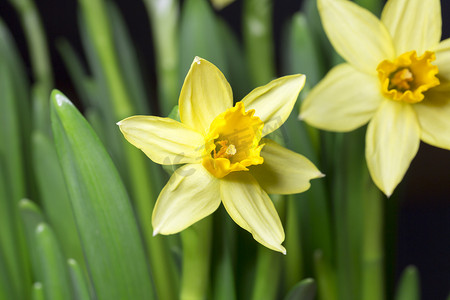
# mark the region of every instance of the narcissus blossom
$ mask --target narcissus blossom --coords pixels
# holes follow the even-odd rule
[[[273,141],[263,137],[281,126],[288,117],[305,82],[305,75],[293,75],[280,78],[254,90],[241,101],[233,105],[232,90],[224,75],[211,63],[196,56],[183,85],[179,100],[180,123],[172,119],[152,116],[133,116],[119,122],[120,129],[129,142],[140,149],[154,162],[165,165],[185,164],[175,171],[159,195],[153,213],[152,221],[155,233],[168,234],[176,233],[214,212],[222,202],[226,210],[237,224],[251,233],[256,240],[268,248],[285,253],[285,248],[280,244],[285,240],[282,224],[268,193],[284,194],[301,193],[309,188],[311,179],[323,176],[319,170],[306,158],[279,145]]]
[[[318,5],[324,29],[335,49],[347,62],[334,67],[327,75],[310,93],[301,107],[300,118],[318,128],[334,131],[351,131],[369,122],[366,137],[366,159],[370,173],[375,183],[388,197],[402,179],[418,150],[420,140],[437,147],[450,149],[450,38],[440,42],[441,34],[441,13],[439,0],[388,0],[384,8],[380,20],[368,11],[348,0],[318,0]]]

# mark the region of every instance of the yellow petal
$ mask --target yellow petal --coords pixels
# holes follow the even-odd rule
[[[440,43],[435,47],[431,50],[435,51],[436,59],[433,63],[433,64],[437,66],[439,71],[438,76],[439,77],[447,79],[445,80],[450,80],[450,38],[448,38]]]
[[[286,253],[285,249],[281,244],[284,240],[284,233],[282,225],[276,210],[271,200],[267,194],[259,185],[255,179],[247,172],[234,172],[222,179],[220,183],[220,190],[222,201],[228,213],[238,225],[251,233],[256,241],[273,250]]]
[[[424,51],[429,50],[440,42],[441,34],[441,25],[442,27],[441,15],[440,0],[389,0],[384,7],[381,18],[391,35],[397,55],[413,50],[417,51],[418,55],[422,55]]]
[[[181,122],[202,133],[204,133],[209,129],[209,125],[215,117],[233,105],[231,87],[222,73],[218,68],[211,63],[201,58],[196,57],[191,65],[190,69],[185,79],[181,92],[179,102],[179,109]]]
[[[368,122],[380,104],[383,97],[381,94],[377,77],[360,72],[348,64],[340,64],[332,69],[318,85],[313,88],[304,101],[301,107],[300,118],[310,124],[321,129],[341,132],[354,130]]]
[[[171,234],[179,232],[214,212],[220,206],[220,188],[219,181],[207,171],[199,164],[188,164],[181,167],[175,171],[158,197],[157,202],[153,211],[152,222],[154,230],[154,235],[159,233],[164,234]]]
[[[310,186],[310,179],[319,178],[324,176],[315,166],[313,163],[303,156],[287,149],[268,139],[261,141],[265,144],[260,154],[264,159],[264,163],[250,168],[251,173],[266,192],[270,194],[291,194],[305,192]]]
[[[369,170],[373,180],[378,187],[389,197],[395,188],[402,179],[408,168],[418,149],[420,141],[420,130],[415,112],[411,104],[389,100],[385,100],[382,104],[369,124],[366,135],[366,158]]]
[[[168,165],[201,162],[204,144],[204,137],[199,133],[191,129],[185,125],[169,118],[164,118],[152,116],[134,116],[125,119],[117,123],[124,136],[131,144],[140,149],[152,160],[159,164]]]
[[[415,105],[414,106],[421,128],[421,139],[428,144],[438,147],[448,149],[450,150],[450,90],[444,92],[437,92],[431,91],[426,94],[425,100]]]
[[[391,38],[385,27],[380,20],[367,10],[350,1],[344,0],[318,0],[318,6],[322,22],[327,35],[337,52],[348,62],[358,69],[367,73],[376,74],[377,65],[382,61],[386,59],[393,59],[395,55],[395,51],[393,47]]]
[[[279,128],[286,120],[291,112],[301,90],[305,83],[305,75],[296,74],[298,75],[285,76],[272,81],[266,85],[255,89],[252,91],[242,100],[247,110],[254,109],[255,113],[254,115],[260,118],[264,123],[264,127],[261,135],[264,136]]]

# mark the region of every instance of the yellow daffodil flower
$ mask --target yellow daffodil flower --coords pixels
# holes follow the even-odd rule
[[[380,20],[368,11],[348,0],[318,0],[318,5],[324,29],[337,52],[347,61],[333,68],[327,75],[310,93],[301,107],[300,118],[321,129],[343,132],[353,130],[369,122],[366,137],[366,159],[370,173],[375,184],[389,197],[402,179],[419,147],[420,140],[437,147],[450,149],[450,45],[450,38],[440,42],[441,34],[441,13],[439,0],[388,0],[384,8]]]
[[[152,116],[133,116],[119,122],[120,129],[128,141],[141,150],[154,162],[165,165],[185,164],[175,171],[157,199],[152,218],[154,233],[169,234],[176,233],[214,212],[222,202],[226,210],[237,224],[251,233],[256,240],[268,248],[285,253],[285,249],[281,244],[284,239],[283,227],[273,204],[267,193],[288,194],[303,192],[309,188],[311,179],[323,176],[319,170],[306,158],[281,146],[271,140],[262,138],[280,127],[288,117],[305,82],[305,75],[293,75],[280,78],[254,90],[233,107],[231,87],[219,69],[206,60],[196,57],[183,84],[179,100],[180,123],[172,119]]]

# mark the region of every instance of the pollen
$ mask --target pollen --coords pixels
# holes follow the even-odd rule
[[[424,97],[423,93],[432,88],[440,84],[439,80],[436,76],[438,73],[438,67],[430,63],[435,60],[435,53],[427,50],[422,56],[418,57],[415,51],[410,51],[401,55],[393,61],[386,60],[380,63],[377,68],[379,78],[381,85],[382,93],[389,98],[396,101],[403,101],[409,103],[416,103],[422,101]]]
[[[222,178],[231,172],[238,171],[248,171],[248,167],[252,165],[262,164],[264,160],[260,155],[260,151],[264,145],[260,143],[262,131],[264,124],[259,117],[254,116],[254,110],[245,111],[244,104],[238,101],[235,106],[229,109],[215,118],[211,124],[209,131],[205,139],[205,149],[204,158],[202,164],[209,172],[218,178]]]

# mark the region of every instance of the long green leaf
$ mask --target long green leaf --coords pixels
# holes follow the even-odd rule
[[[38,274],[38,278],[45,287],[44,292],[45,298],[49,300],[74,299],[71,287],[69,281],[68,273],[61,250],[54,234],[50,227],[44,223],[40,223],[36,228],[35,232],[36,236],[35,238],[36,242],[36,251],[38,255],[40,268],[39,267],[40,274]]]
[[[20,213],[23,221],[25,234],[28,246],[33,250],[29,252],[30,255],[31,265],[33,272],[34,278],[39,278],[39,274],[41,274],[39,258],[39,254],[35,251],[37,242],[36,241],[36,237],[35,230],[37,225],[45,221],[42,213],[40,209],[36,204],[31,201],[27,199],[22,199],[19,204]]]
[[[313,300],[316,294],[316,285],[313,279],[309,278],[303,280],[293,287],[289,293],[285,298],[285,300]]]
[[[249,64],[250,75],[254,86],[259,86],[267,83],[275,77],[275,67],[274,44],[272,33],[272,21],[273,3],[269,0],[244,0],[243,17],[243,28],[244,42],[246,53],[246,58]]]
[[[335,272],[323,257],[323,253],[318,249],[314,254],[314,258],[315,270],[318,289],[320,299],[327,300],[335,300],[339,299],[338,296],[338,291],[336,281],[336,274]]]
[[[151,27],[153,35],[153,39],[155,48],[158,83],[158,93],[161,111],[163,115],[167,115],[173,107],[178,101],[178,94],[181,82],[178,76],[179,58],[179,49],[183,49],[178,46],[179,40],[179,1],[175,0],[165,0],[164,5],[158,0],[144,0],[151,23]]]
[[[84,275],[82,270],[78,264],[74,259],[69,259],[68,262],[69,269],[72,286],[74,293],[75,299],[80,300],[90,300],[91,298],[89,292],[89,287],[86,279]]]
[[[284,52],[282,58],[284,73],[289,74],[298,73],[305,74],[307,79],[306,84],[310,88],[316,84],[324,76],[324,63],[320,55],[317,43],[313,36],[308,20],[304,14],[300,13],[296,13],[289,22],[285,31],[286,35],[284,39],[286,46],[283,48]]]
[[[35,282],[32,287],[32,295],[31,299],[34,300],[45,300],[44,290],[43,287],[42,283],[38,282]]]
[[[179,74],[180,82],[183,82],[189,68],[195,56],[199,56],[210,61],[220,69],[226,76],[228,72],[224,50],[220,36],[217,22],[211,7],[206,0],[188,0],[183,3],[180,28],[180,53],[180,65]]]
[[[13,286],[11,282],[11,274],[7,265],[7,260],[3,254],[3,250],[0,246],[0,300],[6,300],[13,299],[17,298],[16,293]]]
[[[25,188],[25,178],[23,162],[21,135],[19,125],[18,112],[16,104],[17,99],[13,83],[12,81],[13,77],[7,64],[3,63],[3,59],[0,56],[0,91],[0,140],[3,141],[0,145],[0,177],[2,186],[0,191],[1,225],[0,234],[1,247],[9,270],[13,286],[16,292],[18,297],[24,297],[23,294],[28,292],[29,284],[24,289],[22,281],[27,281],[29,275],[26,257],[27,253],[24,242],[24,238],[17,205],[21,198],[25,197],[26,193]]]
[[[403,272],[400,279],[396,293],[395,300],[420,300],[420,287],[418,269],[414,266],[408,266]]]
[[[54,229],[66,257],[72,257],[84,264],[83,254],[71,206],[67,189],[64,180],[61,168],[53,142],[45,135],[38,131],[34,131],[32,138],[34,171],[35,169],[36,179],[41,197],[41,202],[49,223]]]
[[[51,108],[52,124],[56,147],[68,189],[78,229],[93,283],[98,299],[153,299],[153,289],[141,241],[128,196],[119,175],[106,151],[88,123],[68,99],[58,91],[53,91],[51,98]]]
[[[125,22],[118,8],[112,2],[108,2],[108,10],[114,37],[114,42],[118,52],[118,59],[121,69],[124,74],[123,78],[130,94],[130,100],[132,101],[137,113],[142,114],[146,114],[150,113],[149,102],[145,92],[143,78],[139,65],[137,55],[130,36],[126,27]]]

